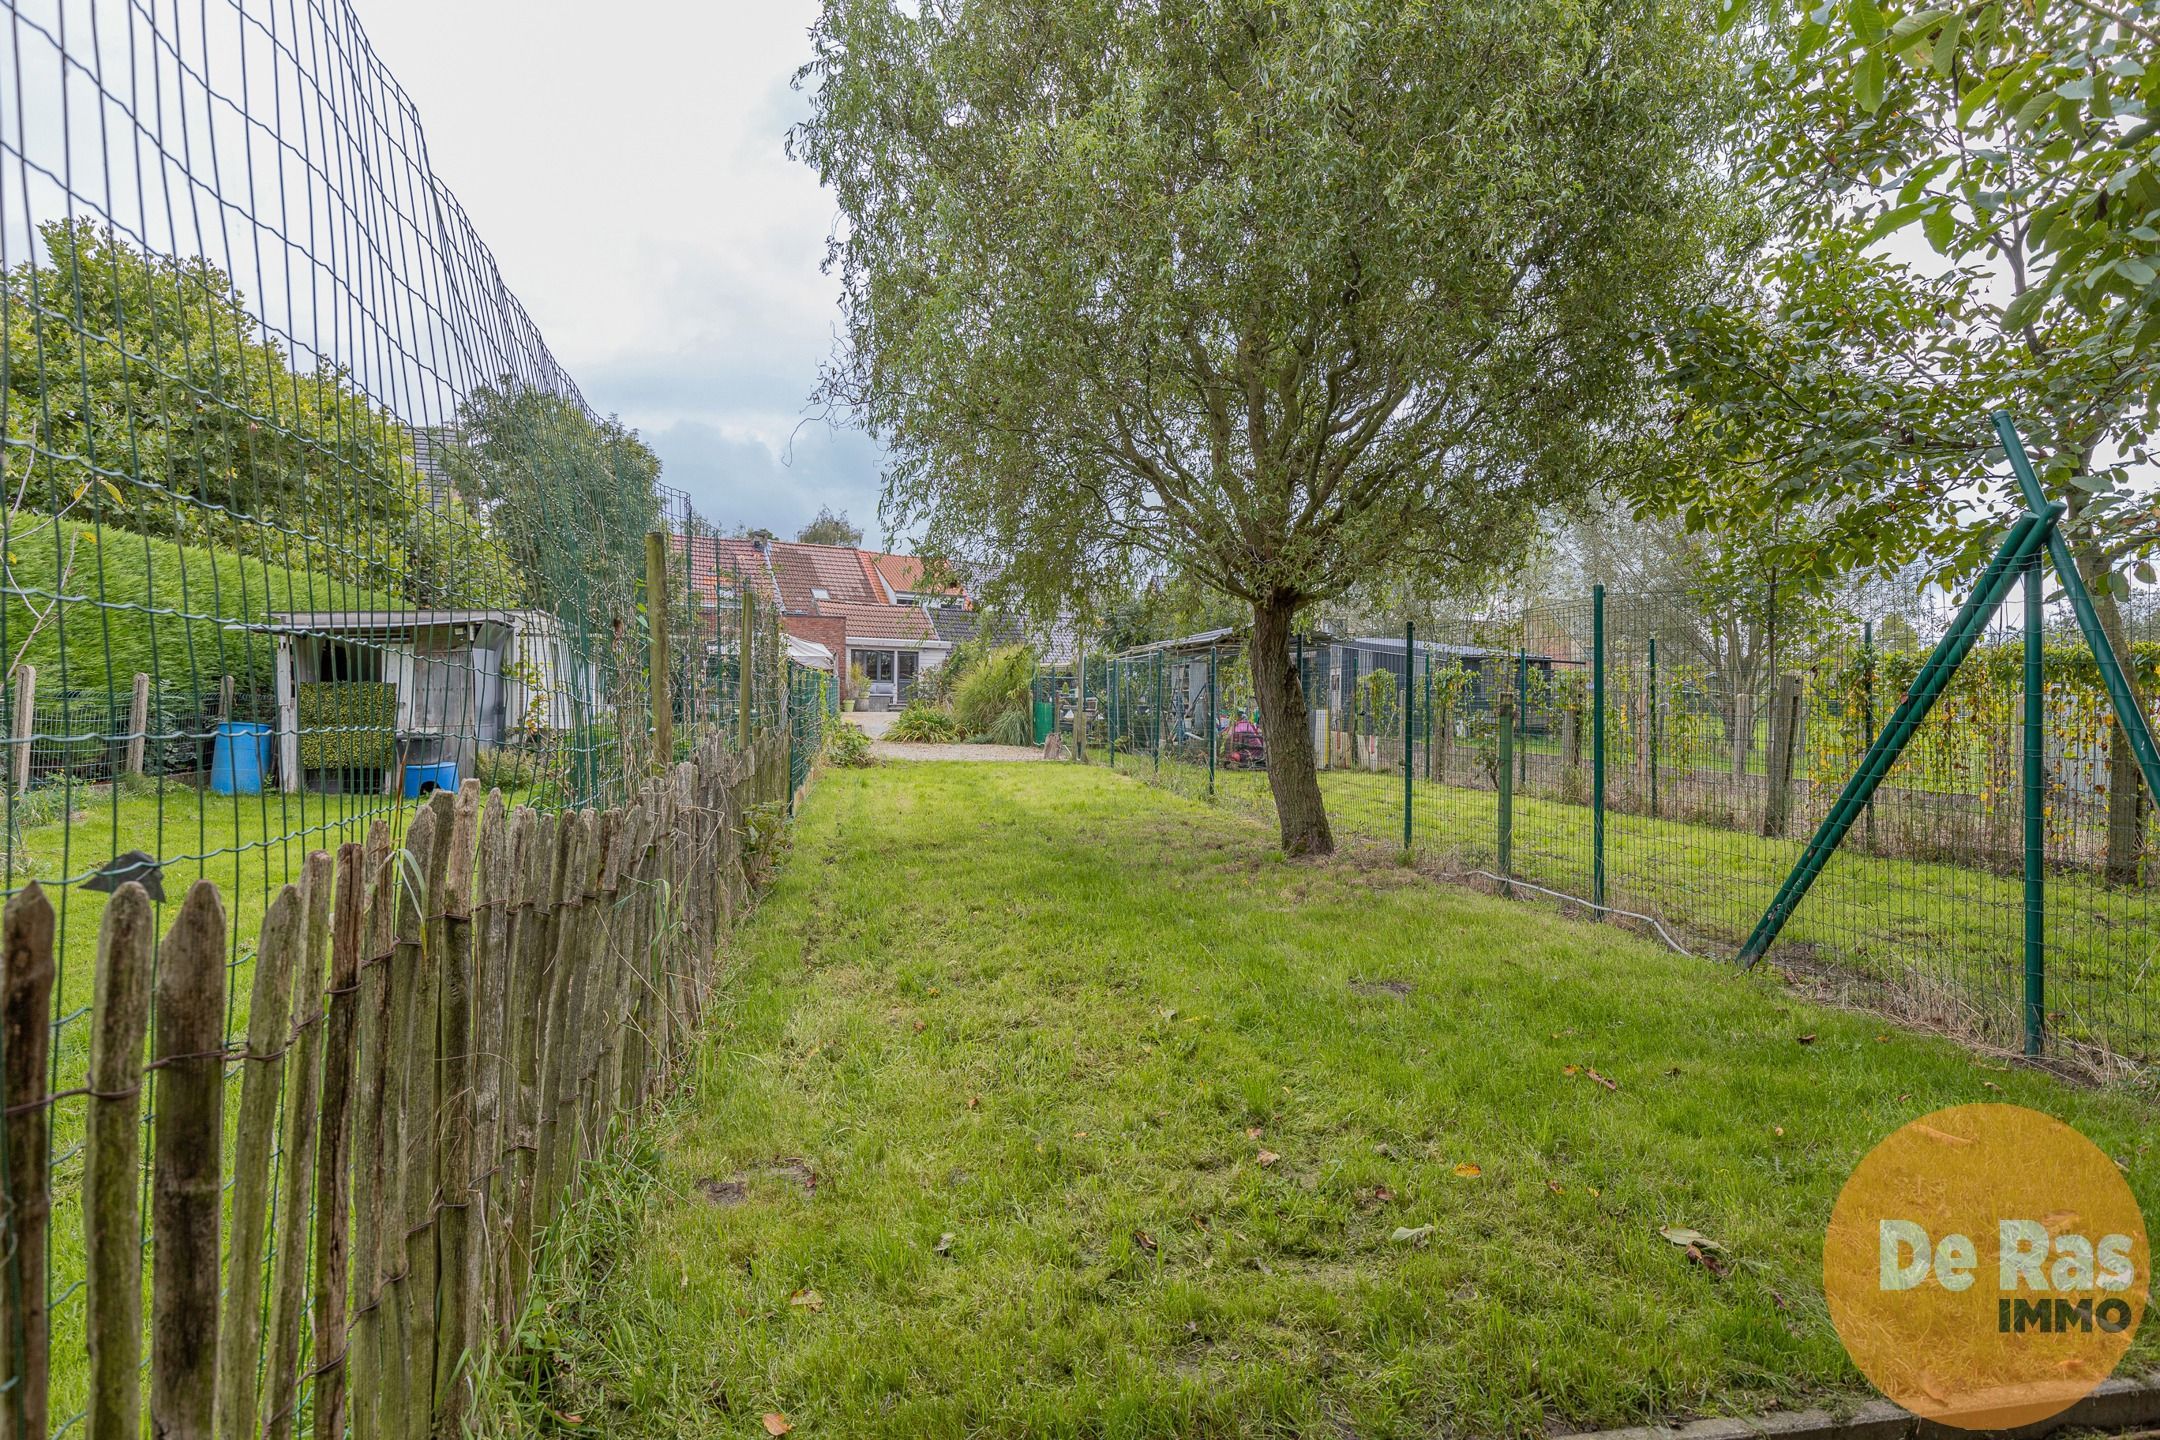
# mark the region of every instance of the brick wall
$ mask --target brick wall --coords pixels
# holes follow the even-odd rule
[[[823,645],[835,655],[842,700],[847,698],[847,678],[849,667],[844,618],[788,614],[783,616],[783,627],[788,634],[803,640]]]

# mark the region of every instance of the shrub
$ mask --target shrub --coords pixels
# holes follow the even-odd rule
[[[1024,732],[1030,720],[1034,659],[1026,646],[1011,646],[994,652],[967,672],[953,687],[953,715],[966,734],[987,735],[1003,715],[1018,715]]]
[[[302,682],[297,688],[299,762],[304,770],[381,770],[391,766],[397,701],[395,685],[374,682]]]
[[[1018,711],[1008,711],[998,717],[988,729],[977,737],[978,743],[1025,747],[1031,744],[1031,727],[1028,716]]]
[[[945,744],[956,743],[965,738],[965,732],[951,714],[941,707],[912,701],[888,731],[885,738],[891,741],[909,743]]]
[[[877,757],[872,753],[870,738],[860,727],[849,721],[841,720],[827,726],[825,754],[830,763],[847,768],[864,768],[877,764]]]

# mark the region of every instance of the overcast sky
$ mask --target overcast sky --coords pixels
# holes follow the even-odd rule
[[[837,326],[836,284],[819,271],[833,208],[810,170],[786,159],[783,134],[807,109],[789,81],[804,58],[817,0],[629,0],[598,9],[585,0],[352,0],[377,50],[420,108],[435,171],[457,194],[518,295],[594,406],[638,428],[663,458],[666,482],[689,492],[701,512],[721,525],[763,525],[790,537],[824,505],[846,510],[876,543],[880,460],[874,441],[809,418],[808,398]]]

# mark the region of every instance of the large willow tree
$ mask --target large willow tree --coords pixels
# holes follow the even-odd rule
[[[846,328],[825,395],[888,442],[888,525],[925,523],[938,553],[989,553],[1039,607],[1076,594],[1090,579],[1139,563],[1193,577],[1250,607],[1251,652],[1284,848],[1298,854],[1333,848],[1289,647],[1300,610],[1380,578],[1471,580],[1513,557],[1539,506],[1581,491],[1605,428],[1621,424],[1640,373],[1637,338],[1694,274],[1723,67],[1688,5],[1629,0],[827,0],[803,79],[813,111],[792,142],[834,193],[841,213],[831,260],[843,281]]]

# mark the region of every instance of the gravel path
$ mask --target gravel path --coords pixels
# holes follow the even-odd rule
[[[1039,762],[1043,756],[1037,748],[978,744],[953,744],[949,745],[881,742],[872,744],[871,752],[884,759],[915,761],[1009,762]]]

